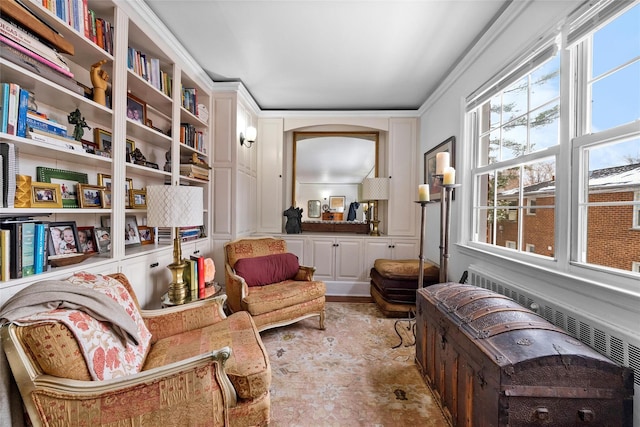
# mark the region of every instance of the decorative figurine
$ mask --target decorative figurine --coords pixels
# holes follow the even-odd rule
[[[92,129],[87,124],[84,118],[78,108],[72,112],[68,116],[68,123],[75,125],[73,133],[73,138],[77,141],[81,141],[84,132],[83,128]]]
[[[105,70],[101,69],[101,66],[105,64],[107,61],[105,58],[95,63],[91,66],[90,75],[91,81],[93,85],[93,101],[101,105],[106,106],[106,97],[107,83],[109,76]]]
[[[288,234],[298,234],[302,232],[301,221],[302,217],[303,209],[299,208],[295,208],[292,206],[284,211],[283,215],[287,217],[287,222],[285,226],[285,229]]]

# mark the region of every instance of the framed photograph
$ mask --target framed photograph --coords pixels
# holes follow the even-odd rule
[[[77,184],[88,184],[87,174],[78,172],[55,169],[40,166],[36,168],[37,181],[40,182],[56,184],[60,185],[62,204],[62,208],[78,208],[77,189]]]
[[[60,185],[56,184],[40,182],[31,182],[31,207],[36,208],[62,208],[62,198]]]
[[[141,244],[144,245],[149,244],[153,244],[154,242],[154,237],[153,228],[146,226],[139,226],[138,229],[140,237]]]
[[[131,207],[135,209],[146,209],[147,206],[146,201],[146,190],[142,190],[132,189],[130,192],[130,199]]]
[[[79,240],[75,221],[68,222],[51,222],[49,225],[49,245],[48,250],[49,256],[64,255],[76,253],[80,252],[78,245]]]
[[[98,247],[95,232],[94,226],[78,226],[78,236],[79,252],[86,253],[91,253],[98,252]]]
[[[128,93],[127,98],[127,118],[133,121],[137,122],[141,124],[146,124],[146,103],[140,99]]]
[[[79,203],[81,208],[102,208],[103,206],[102,195],[105,188],[101,186],[92,185],[86,184],[78,184]]]
[[[127,162],[131,162],[132,161],[131,156],[135,149],[135,143],[133,140],[127,139],[126,142],[126,160]]]
[[[97,181],[99,186],[105,187],[106,190],[111,190],[111,175],[100,173],[98,173],[97,177]]]
[[[96,128],[94,130],[94,143],[98,145],[99,150],[106,152],[111,153],[112,149],[112,133],[102,129]]]
[[[125,216],[125,247],[132,245],[138,245],[141,243],[140,238],[136,217],[134,216]]]
[[[112,205],[111,199],[112,195],[111,190],[106,190],[105,188],[102,192],[102,208],[109,209],[113,206]]]
[[[99,253],[109,253],[111,249],[111,245],[110,228],[108,227],[96,227],[94,230],[94,234],[97,244],[97,249]]]
[[[126,208],[130,208],[132,207],[131,202],[131,190],[133,190],[133,186],[132,179],[130,178],[126,178],[125,181],[125,206]],[[145,203],[146,201],[146,196],[145,198]]]
[[[329,206],[331,211],[338,212],[344,212],[345,206],[346,197],[344,196],[330,196],[329,201]]]
[[[429,184],[430,199],[433,201],[440,201],[442,184],[441,177],[436,177],[436,157],[438,153],[445,152],[449,152],[450,164],[451,167],[455,167],[455,136],[451,136],[446,140],[424,154],[424,184]],[[452,193],[452,199],[455,195],[455,189]]]
[[[81,141],[83,149],[88,153],[91,154],[96,154],[96,151],[99,150],[99,145],[96,143],[92,142],[82,139]]]

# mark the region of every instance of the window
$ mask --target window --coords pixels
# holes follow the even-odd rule
[[[633,262],[632,265],[632,271],[638,273],[640,273],[640,262]]]
[[[491,251],[498,247],[512,248],[531,262],[549,262],[528,256],[533,253],[556,263],[629,271],[634,261],[629,258],[640,252],[640,81],[640,25],[640,4],[605,0],[572,16],[563,30],[565,37],[555,35],[543,41],[528,55],[522,57],[499,77],[485,84],[467,99],[467,121],[473,141],[472,190],[471,242]],[[561,247],[557,241],[569,241],[568,253],[556,254],[553,248]],[[555,216],[559,208],[571,213],[569,224]],[[556,190],[567,196],[556,200]],[[556,40],[567,40],[566,45],[556,45]],[[556,165],[568,165],[559,171]]]

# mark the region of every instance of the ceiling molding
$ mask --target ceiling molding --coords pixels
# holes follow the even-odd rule
[[[532,0],[524,1],[510,1],[497,15],[480,36],[460,58],[440,83],[438,83],[437,88],[422,105],[418,110],[418,115],[422,116],[428,110],[443,96],[474,63],[511,24],[513,20],[525,11],[531,5]]]

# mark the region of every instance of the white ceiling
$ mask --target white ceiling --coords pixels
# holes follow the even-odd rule
[[[367,110],[418,109],[510,0],[356,0],[350,1],[326,0],[144,0],[167,26],[214,81],[242,81],[262,110]]]

